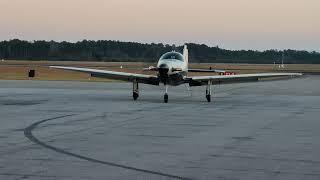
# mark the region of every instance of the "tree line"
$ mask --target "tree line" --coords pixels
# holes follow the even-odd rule
[[[160,43],[156,44],[155,43],[147,44],[132,42],[125,42],[105,40],[100,40],[96,41],[88,40],[79,41],[74,43],[65,41],[61,42],[49,41],[27,41],[16,39],[0,42],[0,59],[11,60],[57,60],[80,61],[121,61],[144,62],[155,62],[163,53],[174,50],[181,52],[184,47],[180,46],[169,45]],[[211,47],[201,44],[188,43],[189,55],[189,61],[196,63],[263,63],[267,64],[276,62],[277,63],[281,62],[282,57],[287,65],[296,63],[303,64],[320,64],[320,53],[315,51],[311,52],[307,51],[287,50],[282,51],[276,50],[257,51],[251,50],[228,50],[217,47]]]

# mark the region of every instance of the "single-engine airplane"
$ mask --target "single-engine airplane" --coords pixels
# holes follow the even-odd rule
[[[223,75],[201,76],[188,76],[187,72],[224,72],[223,70],[209,69],[188,69],[188,50],[185,44],[182,54],[174,51],[163,54],[160,58],[158,62],[156,68],[152,66],[143,70],[156,71],[158,75],[151,75],[130,73],[113,71],[95,69],[74,67],[54,66],[49,66],[52,68],[60,69],[90,73],[92,77],[108,78],[111,79],[121,80],[133,83],[133,99],[137,100],[139,96],[139,83],[159,86],[160,84],[164,84],[165,87],[164,102],[168,104],[168,85],[175,86],[187,83],[190,87],[193,86],[206,86],[206,98],[208,102],[211,102],[212,85],[231,83],[249,82],[254,81],[258,81],[262,78],[277,77],[282,77],[289,76],[287,77],[299,76],[303,74],[297,73],[265,73],[251,74],[229,75],[225,76]]]

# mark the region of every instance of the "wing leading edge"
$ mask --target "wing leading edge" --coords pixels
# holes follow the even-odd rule
[[[259,81],[260,79],[267,78],[287,77],[293,77],[300,76],[303,74],[299,73],[261,73],[257,74],[249,74],[231,75],[223,76],[219,75],[211,76],[197,76],[189,77],[187,78],[187,82],[189,82],[190,86],[199,86],[208,84],[208,81],[211,81],[211,84],[222,84],[233,83],[248,82]]]
[[[50,66],[50,68],[60,69],[73,71],[82,72],[86,73],[91,74],[92,77],[106,78],[111,79],[126,81],[131,82],[135,81],[135,80],[140,83],[155,85],[159,85],[159,80],[157,76],[148,75],[131,73],[121,72],[104,70],[85,68],[72,67],[56,66]]]

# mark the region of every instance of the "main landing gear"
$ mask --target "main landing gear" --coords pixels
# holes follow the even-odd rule
[[[139,96],[139,86],[137,81],[133,81],[133,100],[137,100]]]
[[[211,85],[212,83],[209,79],[206,89],[206,98],[208,102],[211,102]]]
[[[168,85],[165,84],[165,90],[164,99],[164,103],[168,103],[168,92],[167,94],[168,90]]]
[[[133,100],[137,100],[139,96],[139,86],[137,81],[133,81]],[[211,88],[212,82],[210,81],[209,80],[206,88],[206,98],[208,102],[211,102]],[[164,99],[164,103],[168,103],[168,86],[169,85],[165,84],[165,90]]]

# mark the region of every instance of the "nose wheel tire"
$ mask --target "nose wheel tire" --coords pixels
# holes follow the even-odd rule
[[[137,101],[136,100],[138,99],[139,95],[137,92],[133,92],[133,100]]]
[[[206,95],[206,98],[208,102],[211,102],[211,95]]]
[[[165,94],[164,97],[164,103],[168,103],[168,94]]]

